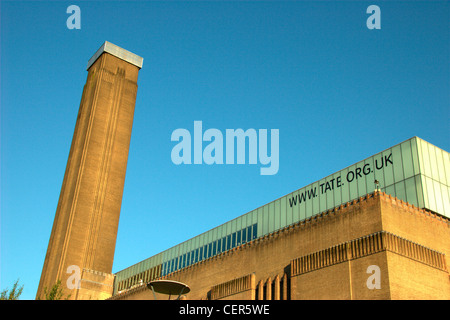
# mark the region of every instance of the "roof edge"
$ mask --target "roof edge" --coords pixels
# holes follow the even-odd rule
[[[133,53],[118,46],[107,41],[105,41],[101,47],[97,51],[89,60],[87,66],[87,71],[98,58],[105,52],[110,54],[118,58],[136,66],[141,69],[143,65],[143,58]]]

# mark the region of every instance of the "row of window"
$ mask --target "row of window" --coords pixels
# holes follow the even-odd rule
[[[257,238],[257,224],[252,224],[254,225],[242,229],[224,237],[184,254],[163,263],[162,268],[162,274],[163,276],[175,271],[211,257],[253,240]]]
[[[161,273],[161,265],[152,268],[121,281],[117,284],[117,289],[120,293],[121,290],[128,289],[133,286],[139,284],[143,283],[147,283],[153,280],[154,279],[159,278]]]

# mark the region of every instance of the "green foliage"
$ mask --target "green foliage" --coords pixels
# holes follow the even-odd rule
[[[56,284],[50,289],[50,291],[47,290],[47,287],[44,288],[44,299],[42,299],[43,300],[61,300],[63,297],[63,289],[61,285],[61,280],[58,280]],[[68,300],[70,297],[70,295],[69,295],[63,300]],[[41,299],[41,297],[36,298],[39,300],[41,300]]]
[[[8,291],[8,288],[7,288],[1,292],[0,296],[0,300],[18,300],[19,296],[22,294],[23,288],[23,284],[21,287],[17,287],[19,286],[19,278],[14,284],[12,289]]]

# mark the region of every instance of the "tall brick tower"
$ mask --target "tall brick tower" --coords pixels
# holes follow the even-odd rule
[[[70,294],[70,299],[104,299],[111,295],[113,282],[112,267],[127,163],[137,90],[138,73],[143,63],[143,58],[106,41],[89,61],[87,68],[88,73],[82,96],[63,182],[36,298],[44,298],[44,289],[49,290],[60,279],[64,297]]]

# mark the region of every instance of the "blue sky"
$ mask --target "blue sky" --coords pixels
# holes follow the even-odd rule
[[[416,135],[445,150],[450,151],[450,3],[446,1],[413,2],[401,1],[183,1],[73,1],[1,1],[1,250],[0,289],[10,288],[17,278],[25,286],[21,299],[34,299],[41,273],[65,169],[83,87],[87,76],[86,66],[89,59],[106,40],[144,57],[144,64],[139,76],[135,116],[113,270],[116,272],[407,139]],[[195,120],[202,120],[203,129],[279,129],[279,172],[275,175],[259,175],[260,165],[174,165],[171,160],[171,133],[178,128],[192,130]],[[373,3],[381,8],[381,30],[368,30],[366,8]],[[66,8],[73,3],[81,8],[81,29],[68,30]]]

